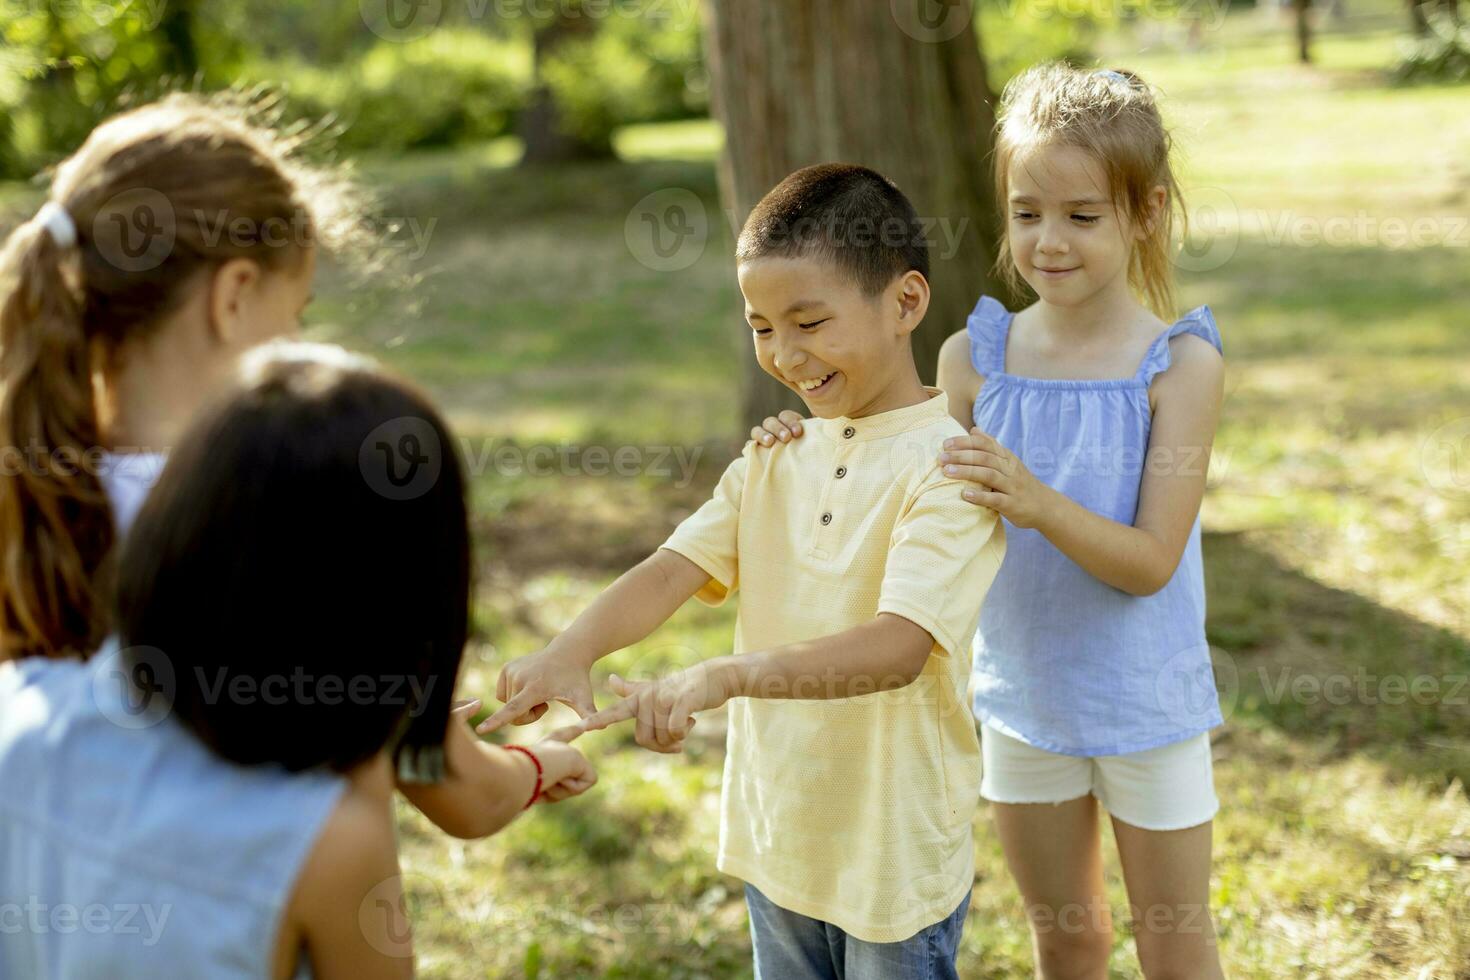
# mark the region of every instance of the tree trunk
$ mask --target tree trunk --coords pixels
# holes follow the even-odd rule
[[[560,3],[549,21],[534,30],[533,41],[534,87],[522,116],[519,128],[523,143],[522,165],[557,163],[610,158],[614,155],[610,139],[589,140],[566,129],[553,90],[544,77],[543,67],[562,44],[595,30],[595,21],[574,8]]]
[[[194,31],[195,0],[175,0],[168,4],[158,30],[166,45],[166,63],[171,74],[184,84],[192,84],[201,69]]]
[[[988,162],[994,120],[991,95],[968,0],[882,2],[878,0],[824,0],[818,4],[784,0],[708,0],[706,34],[714,112],[725,127],[725,148],[719,169],[722,201],[737,230],[760,197],[792,171],[814,163],[842,161],[868,166],[894,180],[924,218],[931,259],[932,304],[914,339],[914,354],[922,380],[933,383],[939,347],[947,336],[961,328],[980,293],[1001,291],[989,272],[995,252],[997,215]],[[802,409],[796,397],[747,358],[742,398],[742,420],[746,427],[783,408]]]
[[[1310,47],[1311,37],[1310,12],[1311,0],[1293,0],[1293,5],[1295,12],[1295,27],[1299,62],[1303,64],[1310,64],[1312,60]]]

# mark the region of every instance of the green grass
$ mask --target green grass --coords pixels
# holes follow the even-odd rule
[[[1212,207],[1217,249],[1182,275],[1184,306],[1211,304],[1228,353],[1228,396],[1204,511],[1210,631],[1228,719],[1214,743],[1220,798],[1213,897],[1226,972],[1234,978],[1470,978],[1470,687],[1454,688],[1470,671],[1470,374],[1470,247],[1452,242],[1401,248],[1372,235],[1335,245],[1301,240],[1303,229],[1334,218],[1429,219],[1446,240],[1451,219],[1470,212],[1470,119],[1463,89],[1386,85],[1401,13],[1373,10],[1319,36],[1317,68],[1295,67],[1286,26],[1235,15],[1194,54],[1163,43],[1108,56],[1161,85],[1180,133],[1188,198]],[[363,163],[363,174],[384,187],[390,214],[436,223],[411,285],[391,277],[363,288],[328,270],[308,333],[368,350],[423,383],[447,408],[472,458],[479,583],[462,693],[488,696],[501,663],[539,647],[616,575],[655,547],[700,500],[738,444],[737,377],[748,354],[713,163],[721,135],[712,123],[683,123],[620,133],[621,163],[528,172],[507,168],[515,143]],[[408,807],[401,807],[403,865],[415,904],[421,974],[428,977],[747,977],[750,951],[739,885],[713,869],[723,719],[710,717],[678,759],[639,751],[623,731],[586,738],[603,780],[592,794],[523,819],[490,842],[450,842]],[[960,963],[964,977],[1029,976],[1029,938],[984,807],[976,823],[977,880]],[[542,445],[679,447],[698,458],[692,476],[527,475],[496,466],[494,450]],[[624,237],[625,221],[643,196],[682,187],[701,201],[710,232],[703,253],[687,269],[660,273],[638,262]],[[658,672],[730,649],[734,611],[689,606],[651,639],[613,657],[596,672]],[[37,202],[33,189],[0,187],[0,213],[23,214]],[[1111,975],[1139,976],[1129,940],[1119,927]],[[1116,861],[1108,858],[1109,895],[1122,925],[1126,901]]]

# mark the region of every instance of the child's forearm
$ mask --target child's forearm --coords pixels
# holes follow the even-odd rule
[[[1044,519],[1036,528],[1059,550],[1087,572],[1106,584],[1133,595],[1144,596],[1156,593],[1170,580],[1183,553],[1173,553],[1153,532],[1111,520],[1085,508],[1058,491],[1051,490],[1051,499]]]
[[[510,751],[469,738],[467,729],[462,738],[456,734],[454,744],[446,743],[446,749],[450,754],[449,775],[439,783],[429,784],[400,783],[399,788],[414,806],[444,832],[461,839],[479,839],[496,833],[514,820],[522,811],[536,786],[535,764],[523,753]]]
[[[709,580],[709,575],[691,560],[666,549],[661,549],[620,577],[604,591],[560,634],[548,644],[548,649],[567,654],[589,669],[600,658],[644,639],[665,622]]]
[[[873,621],[837,634],[736,657],[721,658],[717,669],[722,673],[732,695],[758,698],[823,700],[851,697],[904,687],[914,681],[922,671],[933,646],[933,637],[925,629],[898,615],[880,613]]]

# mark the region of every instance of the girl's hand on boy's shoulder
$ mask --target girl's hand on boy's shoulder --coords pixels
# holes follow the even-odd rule
[[[1017,456],[976,426],[965,436],[946,439],[939,460],[946,476],[977,484],[963,492],[964,499],[996,511],[1018,528],[1035,528],[1044,523],[1050,512],[1054,491],[1035,477]]]
[[[751,438],[758,446],[767,447],[773,446],[778,441],[785,443],[800,437],[803,433],[802,416],[790,409],[782,411],[777,417],[767,417],[761,425],[751,428]]]

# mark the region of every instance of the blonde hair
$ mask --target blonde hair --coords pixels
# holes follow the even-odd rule
[[[298,157],[313,133],[277,131],[268,103],[255,96],[175,94],[107,120],[56,171],[49,198],[57,207],[14,230],[0,250],[0,450],[10,455],[0,468],[0,657],[88,655],[109,631],[114,521],[96,466],[80,465],[104,446],[93,375],[105,375],[119,345],[150,330],[182,304],[196,275],[235,258],[250,258],[271,271],[297,267],[307,248],[319,244],[334,252],[368,241],[368,231],[360,216],[364,201],[336,171],[307,165]],[[135,255],[117,250],[138,202],[151,202],[172,215],[158,254]],[[277,240],[261,232],[248,237],[220,233],[219,218],[254,228],[289,227],[305,233]],[[45,466],[15,465],[17,454],[44,453]]]
[[[1170,163],[1173,140],[1162,120],[1153,92],[1136,74],[1118,69],[1080,70],[1062,62],[1034,66],[1011,80],[1003,92],[996,126],[994,169],[996,196],[1003,214],[995,272],[1018,295],[1024,292],[1024,283],[1011,257],[1006,215],[1011,170],[1017,159],[1040,148],[1068,145],[1085,151],[1105,169],[1110,197],[1134,227],[1147,229],[1145,237],[1135,243],[1129,260],[1128,281],[1137,296],[1162,320],[1173,320],[1175,308],[1174,272],[1171,250],[1176,219],[1182,232],[1188,227],[1181,194]],[[1163,186],[1167,197],[1159,214],[1152,214],[1147,200],[1152,188]]]

